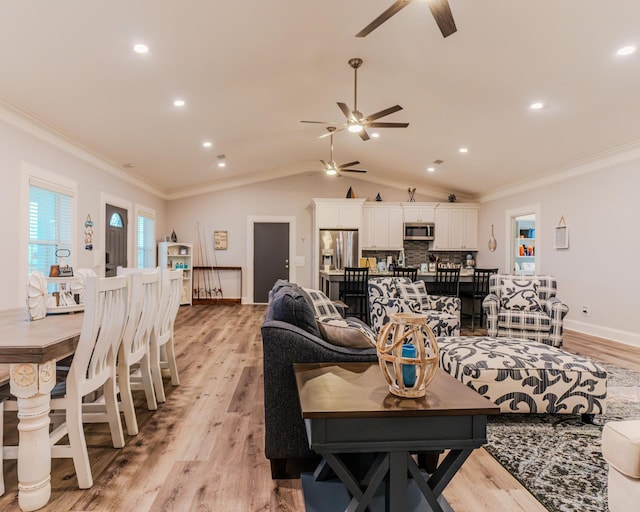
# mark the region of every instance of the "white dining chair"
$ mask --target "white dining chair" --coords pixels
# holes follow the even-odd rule
[[[151,340],[151,369],[157,402],[165,402],[166,398],[162,378],[162,370],[167,369],[173,386],[179,385],[179,378],[175,356],[174,339],[174,323],[179,309],[182,292],[182,270],[162,270],[161,275],[162,286],[161,284],[160,302]]]
[[[133,399],[132,390],[139,389],[137,385],[138,378],[132,376],[132,372],[139,366],[141,387],[144,391],[148,410],[157,410],[157,404],[151,371],[151,360],[150,344],[157,314],[160,296],[160,269],[130,269],[118,268],[118,275],[126,275],[129,282],[129,298],[130,306],[128,319],[118,353],[117,366],[117,379],[121,402],[121,409],[124,414],[128,435],[135,435],[139,432]]]

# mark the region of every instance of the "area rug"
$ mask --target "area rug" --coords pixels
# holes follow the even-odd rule
[[[490,417],[488,429],[488,443],[484,448],[513,475],[551,512],[607,512],[607,475],[608,467],[601,454],[601,436],[604,423],[613,420],[640,418],[640,373],[609,364],[598,362],[608,371],[608,389],[605,414],[596,416],[593,424],[584,424],[579,416],[548,415],[506,414]]]

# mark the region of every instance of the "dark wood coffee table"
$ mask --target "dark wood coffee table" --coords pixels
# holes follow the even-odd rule
[[[389,393],[387,384],[376,363],[312,363],[294,365],[294,369],[302,412],[311,448],[324,457],[314,475],[302,475],[307,512],[329,510],[406,512],[414,510],[451,511],[441,493],[473,450],[486,443],[487,415],[499,413],[499,408],[440,369],[428,388],[426,397],[419,399],[403,399]],[[419,469],[412,456],[416,452],[449,450],[431,476]],[[369,454],[365,475],[357,474],[347,460],[351,454]],[[329,466],[340,482],[322,481]]]

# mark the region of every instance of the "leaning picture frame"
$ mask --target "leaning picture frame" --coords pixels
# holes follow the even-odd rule
[[[557,249],[569,249],[569,231],[567,225],[565,225],[555,227],[554,248]]]

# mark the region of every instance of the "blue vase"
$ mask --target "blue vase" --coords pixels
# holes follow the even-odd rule
[[[414,387],[416,380],[416,366],[409,364],[402,364],[402,373],[403,379],[405,386],[410,387]],[[402,357],[415,358],[417,353],[416,348],[413,344],[404,344],[402,350]]]

